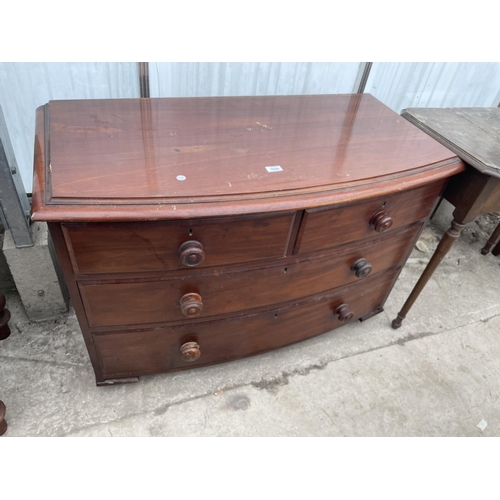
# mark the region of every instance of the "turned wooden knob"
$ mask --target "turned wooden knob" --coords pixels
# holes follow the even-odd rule
[[[370,274],[372,270],[372,266],[366,259],[362,258],[355,262],[351,268],[351,270],[356,273],[354,274],[359,278],[364,278]]]
[[[186,266],[191,267],[197,266],[203,262],[205,258],[205,254],[203,250],[203,245],[199,242],[194,240],[190,240],[183,243],[179,248],[180,259],[182,264]]]
[[[354,316],[354,314],[350,309],[347,304],[341,304],[341,305],[337,307],[334,313],[338,317],[339,321],[343,322],[347,322],[351,320]]]
[[[201,353],[200,347],[197,342],[188,342],[183,344],[180,348],[182,359],[187,362],[192,362],[196,360],[200,357]]]
[[[189,317],[196,317],[200,315],[203,310],[203,306],[202,299],[200,295],[196,293],[187,293],[181,297],[180,301],[181,311],[184,316]]]
[[[370,222],[370,226],[375,229],[375,231],[379,232],[383,232],[388,230],[392,226],[393,222],[393,218],[388,215],[386,211],[379,211],[371,218]]]
[[[0,340],[6,339],[11,333],[8,323],[11,317],[10,311],[7,309],[5,309],[6,302],[4,294],[0,294]]]
[[[6,432],[7,428],[7,423],[5,419],[6,408],[4,403],[0,400],[0,436],[4,434]]]

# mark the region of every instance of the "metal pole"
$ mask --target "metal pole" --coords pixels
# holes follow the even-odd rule
[[[3,213],[3,222],[8,226],[4,228],[10,230],[15,244],[17,248],[34,246],[30,226],[30,205],[20,176],[1,107],[0,108],[0,208]]]
[[[365,62],[360,64],[360,68],[354,85],[354,89],[356,93],[360,94],[364,93],[365,88],[372,66],[373,62]]]
[[[139,75],[140,95],[141,98],[150,98],[149,72],[149,62],[138,62]]]

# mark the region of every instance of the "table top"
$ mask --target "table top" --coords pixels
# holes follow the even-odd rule
[[[353,199],[352,188],[366,187],[377,183],[386,182],[385,191],[401,189],[398,179],[415,176],[414,184],[425,183],[425,179],[416,177],[426,169],[436,177],[450,176],[464,168],[457,156],[368,94],[358,95],[327,95],[126,99],[52,101],[38,110],[35,146],[35,169],[32,220],[82,220],[94,217],[119,218],[163,218],[168,211],[174,219],[204,213],[211,215],[235,212],[234,203],[239,203],[238,213],[305,207],[313,198],[324,204]]]
[[[484,174],[500,178],[500,108],[456,107],[458,108],[410,108],[402,111],[402,116],[457,154],[463,160]]]

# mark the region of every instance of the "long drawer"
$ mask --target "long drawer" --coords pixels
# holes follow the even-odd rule
[[[295,254],[313,252],[369,237],[378,233],[387,232],[428,217],[437,203],[444,186],[445,179],[416,189],[401,192],[384,197],[377,198],[364,202],[347,205],[307,210],[304,215],[294,251]]]
[[[279,308],[260,313],[194,324],[184,324],[176,326],[135,331],[93,332],[92,336],[102,370],[105,378],[118,378],[157,373],[175,369],[183,369],[228,361],[264,352],[297,342],[331,330],[346,323],[381,311],[385,299],[400,268],[395,268],[380,276],[368,278],[365,282],[330,291],[305,302],[294,303],[284,308]]]
[[[246,270],[230,270],[187,275],[183,274],[169,278],[156,277],[140,279],[97,281],[80,281],[79,286],[90,327],[160,323],[213,316],[258,308],[293,300],[358,281],[402,263],[409,252],[421,225],[415,224],[396,232],[334,252],[328,255],[322,254],[307,258],[295,258],[263,267]]]
[[[282,214],[245,216],[220,219],[146,222],[94,223],[64,223],[62,227],[74,273],[122,273],[176,269],[200,268],[282,257],[286,254],[295,214],[291,212]]]

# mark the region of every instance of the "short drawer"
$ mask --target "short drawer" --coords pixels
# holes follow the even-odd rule
[[[306,210],[304,215],[294,251],[294,254],[312,252],[369,237],[379,233],[392,231],[400,227],[428,217],[436,205],[444,186],[446,180],[430,184],[416,189],[405,191],[395,194],[345,206]]]
[[[368,278],[366,282],[350,286],[315,298],[309,302],[292,304],[286,308],[276,309],[257,314],[189,325],[185,324],[173,327],[136,331],[94,332],[92,337],[105,378],[117,378],[150,374],[224,362],[257,354],[297,342],[331,330],[351,321],[380,312],[397,273],[396,269],[379,277]]]
[[[358,245],[353,245],[330,254],[316,255],[312,258],[294,258],[268,266],[241,271],[230,270],[178,276],[170,278],[154,278],[106,282],[80,281],[79,286],[90,327],[161,323],[184,320],[191,321],[196,319],[269,306],[301,298],[358,281],[403,263],[413,244],[422,224],[415,224],[388,235],[384,235]]]
[[[272,258],[283,257],[286,252],[295,212],[283,214],[201,220],[145,222],[97,223],[64,223],[62,227],[72,264],[75,273],[121,273],[147,271],[154,271],[195,267],[199,268]]]

